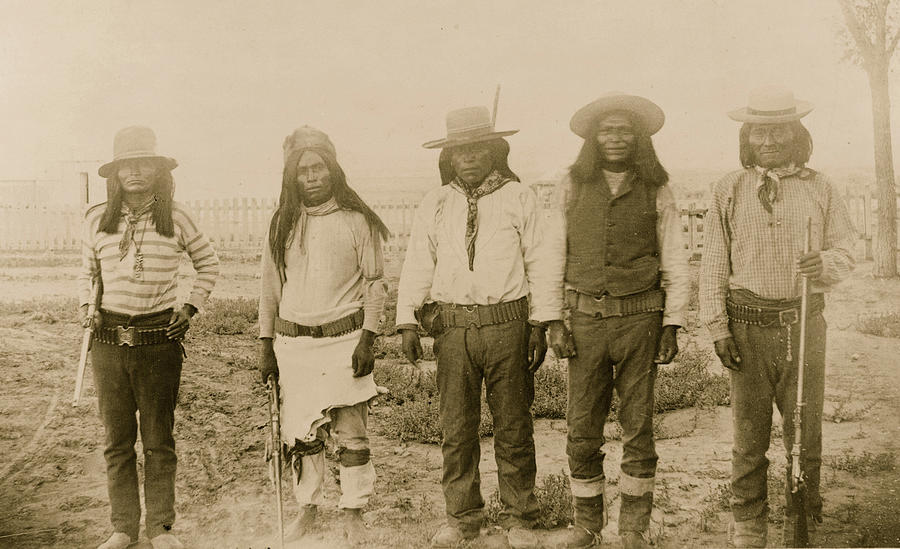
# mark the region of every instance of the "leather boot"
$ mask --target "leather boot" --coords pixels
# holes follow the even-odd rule
[[[620,534],[623,549],[649,549],[650,545],[645,532],[627,531]]]
[[[457,547],[464,542],[476,538],[479,534],[479,529],[463,529],[448,523],[441,526],[431,539],[431,547],[435,549],[445,549]]]
[[[366,525],[362,517],[362,509],[343,509],[341,513],[341,519],[343,532],[349,544],[353,546],[361,546],[366,543],[367,537]]]
[[[310,531],[317,517],[317,505],[303,505],[297,518],[286,526],[285,531],[285,542],[294,541],[301,538]]]
[[[567,533],[566,540],[566,549],[587,549],[600,548],[602,537],[600,532],[594,532],[578,525],[571,525]]]

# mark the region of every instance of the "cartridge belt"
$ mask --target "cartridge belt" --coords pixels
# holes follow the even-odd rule
[[[576,290],[566,290],[566,303],[569,308],[598,318],[625,316],[648,312],[663,311],[665,304],[665,291],[660,289],[654,289],[631,295],[618,297],[605,294],[599,297],[583,293]]]
[[[529,308],[527,296],[517,300],[487,305],[466,305],[447,303],[440,303],[440,317],[443,328],[454,327],[479,327],[504,323],[515,320],[527,320],[529,315]]]
[[[351,314],[330,322],[321,325],[311,326],[302,325],[276,317],[274,326],[276,333],[290,337],[311,337],[316,338],[341,336],[356,331],[362,327],[364,319],[364,311],[360,309]]]
[[[121,346],[136,346],[151,345],[172,342],[166,334],[168,325],[173,309],[166,310],[147,314],[130,316],[107,311],[101,311],[102,321],[101,327],[93,331],[93,338],[102,343]]]
[[[736,303],[730,296],[726,300],[726,309],[729,319],[734,322],[765,327],[776,326],[788,326],[798,322],[801,314],[801,298],[786,300],[772,300],[771,306],[753,306]],[[809,313],[813,314],[823,311],[825,305],[824,294],[816,293],[809,296],[808,305]]]

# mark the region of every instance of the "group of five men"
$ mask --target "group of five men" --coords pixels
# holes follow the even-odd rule
[[[568,362],[567,450],[575,520],[565,540],[569,549],[599,547],[608,514],[603,435],[614,388],[619,395],[623,450],[618,482],[620,535],[624,548],[647,547],[657,461],[653,435],[654,387],[658,365],[670,363],[678,352],[677,336],[689,299],[690,277],[676,201],[650,139],[663,125],[664,113],[653,101],[612,92],[576,111],[569,126],[584,142],[549,211],[543,212],[534,193],[508,166],[510,131],[496,131],[487,108],[470,107],[447,114],[447,137],[423,144],[441,150],[438,163],[442,185],[426,194],[416,212],[398,287],[396,324],[405,356],[416,365],[421,357],[420,328],[434,337],[443,457],[442,485],[448,518],[431,539],[431,547],[453,547],[478,536],[485,505],[480,489],[478,428],[483,385],[493,419],[502,524],[513,549],[540,546],[532,528],[540,510],[534,493],[536,470],[532,417],[535,375],[549,347]],[[803,444],[814,525],[822,520],[819,487],[825,332],[821,292],[848,275],[853,226],[831,182],[806,166],[813,143],[799,119],[812,109],[782,88],[751,93],[748,107],[729,114],[740,122],[740,169],[717,183],[707,221],[700,285],[701,315],[724,365],[731,369],[734,431],[732,544],[742,547],[766,546],[766,473],[773,398],[784,417],[790,417],[796,389],[797,314],[800,276],[813,280]],[[379,393],[373,378],[375,340],[387,295],[381,243],[390,234],[382,221],[348,185],[333,143],[325,133],[304,125],[285,138],[281,196],[266,237],[261,267],[259,368],[263,382],[274,376],[282,389],[282,436],[300,514],[288,527],[288,539],[302,538],[316,521],[326,470],[323,448],[330,437],[340,463],[342,530],[350,543],[365,543],[367,531],[361,513],[376,485],[366,429],[369,401]],[[146,527],[154,549],[182,547],[173,534],[175,453],[172,429],[183,348],[181,342],[190,319],[208,296],[218,271],[215,253],[181,206],[172,201],[171,171],[176,161],[156,154],[155,137],[148,128],[126,128],[115,137],[113,161],[100,169],[108,181],[109,201],[87,212],[81,303],[87,307],[92,279],[104,280],[93,365],[107,441],[106,458],[114,533],[100,549],[120,549],[137,542],[140,517],[134,449],[138,409],[145,457]],[[189,301],[173,311],[178,258],[186,250],[198,273]],[[812,217],[814,253],[801,253],[805,217]],[[790,449],[793,433],[785,421],[784,441]]]

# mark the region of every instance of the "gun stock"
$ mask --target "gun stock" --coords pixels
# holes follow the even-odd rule
[[[273,481],[276,500],[276,509],[279,534],[279,548],[284,549],[283,499],[282,498],[282,448],[280,418],[280,399],[278,383],[274,375],[270,375],[266,381],[270,419],[270,437],[269,444],[271,453],[269,463],[272,473],[271,477]]]
[[[88,354],[91,346],[93,330],[94,330],[94,315],[99,308],[102,297],[102,282],[98,275],[93,281],[91,295],[91,300],[88,306],[88,311],[87,316],[88,322],[83,334],[78,366],[76,374],[75,386],[72,404],[74,408],[79,404],[81,395]]]

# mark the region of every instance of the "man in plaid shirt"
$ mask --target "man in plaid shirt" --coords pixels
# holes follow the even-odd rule
[[[799,120],[813,109],[809,103],[796,100],[791,92],[777,87],[751,91],[748,107],[729,112],[730,118],[744,123],[739,132],[741,170],[726,175],[715,186],[706,222],[704,249],[700,275],[700,316],[715,342],[715,350],[725,367],[731,369],[734,441],[732,483],[733,529],[729,539],[737,547],[765,547],[767,534],[767,473],[773,399],[783,418],[783,443],[788,453],[793,443],[793,425],[791,420],[796,400],[801,275],[809,278],[810,293],[803,391],[806,405],[802,419],[802,457],[807,478],[810,531],[822,521],[822,502],[819,490],[822,439],[821,423],[824,395],[825,348],[824,293],[848,275],[854,264],[851,255],[855,233],[849,214],[832,181],[806,166],[812,151],[812,138]],[[784,545],[791,546],[795,516],[789,505],[786,509]],[[811,252],[803,254],[806,219],[811,218]],[[790,495],[790,462],[788,458],[786,496]]]

